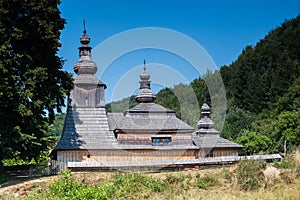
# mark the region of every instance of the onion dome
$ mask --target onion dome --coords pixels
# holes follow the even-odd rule
[[[146,71],[146,67],[145,60],[144,61],[144,70],[140,76],[141,81],[139,82],[140,84],[140,90],[138,94],[135,98],[137,102],[142,103],[147,103],[154,102],[156,98],[156,97],[153,93],[150,86],[151,81],[149,81],[150,78],[150,74]]]
[[[198,125],[197,123],[199,129],[204,128],[202,129],[207,129],[214,128],[214,123],[210,118],[210,107],[205,103],[204,103],[201,108],[201,113],[202,117],[198,123]]]
[[[80,38],[80,42],[82,45],[78,48],[79,50],[79,60],[74,66],[74,72],[79,75],[80,74],[92,74],[92,75],[96,73],[98,68],[97,69],[97,65],[92,61],[91,56],[91,50],[92,48],[88,45],[90,42],[90,37],[86,34],[85,23],[84,21],[84,29],[83,34]]]
[[[143,81],[149,81],[150,77],[150,75],[146,70],[145,63],[145,59],[144,61],[144,70],[142,74],[140,75],[140,79]]]

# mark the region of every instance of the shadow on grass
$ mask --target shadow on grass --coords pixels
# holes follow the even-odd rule
[[[32,177],[24,176],[9,176],[7,181],[6,182],[1,184],[0,186],[0,190],[7,187],[12,186],[16,186],[16,185],[31,181],[32,181],[42,178],[54,176],[55,175],[45,175],[43,176],[36,176]]]

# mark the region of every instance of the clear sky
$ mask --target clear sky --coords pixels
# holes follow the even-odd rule
[[[270,31],[278,26],[287,19],[293,18],[300,14],[300,0],[294,0],[205,0],[181,1],[171,0],[129,0],[125,1],[103,0],[63,0],[59,8],[67,22],[61,36],[62,47],[60,49],[59,56],[66,60],[64,67],[68,72],[73,72],[73,66],[78,60],[79,39],[83,30],[83,19],[85,19],[87,32],[91,39],[90,45],[93,49],[93,59],[97,64],[100,71],[105,69],[103,73],[97,73],[98,78],[107,84],[106,101],[118,100],[136,93],[139,79],[138,74],[142,72],[143,59],[146,59],[148,72],[149,70],[153,84],[153,88],[156,92],[161,88],[181,83],[187,83],[202,75],[195,67],[192,62],[165,49],[157,48],[144,48],[122,54],[110,64],[100,62],[110,54],[114,54],[125,45],[124,40],[105,51],[101,51],[101,44],[117,34],[130,30],[146,27],[162,28],[175,31],[197,42],[208,54],[218,68],[224,65],[228,65],[236,59],[246,45],[254,45]],[[151,32],[147,34],[142,34],[140,38],[132,38],[125,42],[135,44],[138,39],[151,38]],[[160,38],[161,43],[169,38]],[[181,41],[180,45],[185,45],[185,41]],[[192,47],[188,53],[194,53]],[[160,80],[155,78],[160,76]]]

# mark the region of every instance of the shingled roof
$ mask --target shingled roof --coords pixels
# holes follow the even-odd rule
[[[59,142],[55,148],[55,150],[66,149],[72,150],[81,149],[107,149],[116,148],[117,142],[112,131],[109,131],[106,113],[104,108],[77,108],[69,107],[65,121],[63,132],[61,138]]]
[[[210,118],[210,108],[205,102],[201,108],[201,114],[202,116],[198,123],[198,126],[199,130],[192,134],[193,142],[200,148],[206,149],[219,148],[243,148],[243,146],[223,138],[219,136],[219,131],[217,131],[214,127],[214,123]]]
[[[178,132],[187,131],[192,133],[194,129],[176,117],[175,112],[152,102],[153,103],[141,103],[131,109],[128,110],[125,115],[112,113],[108,113],[108,119],[110,130],[120,129],[124,131],[133,130],[156,131],[167,130],[174,131]]]
[[[200,148],[206,149],[219,148],[243,148],[243,146],[223,138],[218,135],[213,135],[215,136],[209,135],[199,135],[195,133],[193,133],[193,142]]]
[[[127,111],[126,113],[130,114],[133,113],[163,113],[161,114],[168,113],[174,113],[175,115],[175,111],[168,109],[160,105],[153,102],[149,102],[151,103],[140,103]]]

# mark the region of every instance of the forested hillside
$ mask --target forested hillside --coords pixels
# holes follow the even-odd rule
[[[179,102],[179,93],[187,98],[185,104],[194,104],[191,97],[191,93],[186,93],[187,88],[192,88],[197,98],[198,102],[197,106],[201,106],[204,101],[210,104],[210,96],[205,83],[207,76],[213,76],[217,73],[221,73],[226,90],[227,102],[226,120],[221,135],[226,138],[233,140],[245,146],[242,153],[246,154],[278,152],[283,152],[285,143],[288,151],[295,149],[300,146],[300,15],[298,17],[285,22],[275,29],[270,32],[254,46],[246,46],[237,59],[227,66],[222,66],[219,72],[208,72],[207,74],[192,81],[190,85],[179,84],[171,88],[165,88],[158,92],[156,103],[160,104],[176,111],[178,117],[180,117],[192,126],[195,127],[200,117],[200,113],[191,112],[189,116],[182,118],[182,113],[186,111],[182,107],[182,102]],[[114,102],[106,106],[108,112],[123,112],[136,104],[134,97],[130,97],[118,102]]]
[[[224,137],[233,139],[245,146],[244,153],[250,154],[261,152],[283,152],[285,142],[287,146],[287,150],[291,150],[300,145],[300,45],[300,15],[296,18],[285,22],[279,27],[271,31],[261,40],[254,46],[247,46],[238,58],[231,65],[221,67],[220,71],[226,88],[227,96],[230,103],[228,108],[226,122],[222,134]]]

